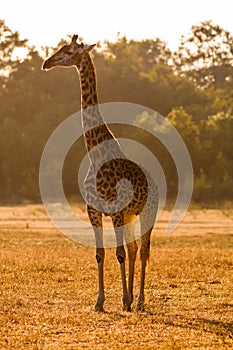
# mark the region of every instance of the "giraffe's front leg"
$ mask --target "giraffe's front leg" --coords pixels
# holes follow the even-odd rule
[[[98,248],[97,246],[96,251],[96,258],[98,265],[98,295],[97,300],[95,306],[95,310],[98,311],[104,311],[103,305],[105,300],[104,285],[104,261],[105,253],[104,248]]]
[[[104,283],[104,267],[105,251],[103,243],[103,236],[102,217],[102,213],[88,206],[87,209],[90,221],[93,227],[95,235],[96,247],[96,260],[98,264],[98,293],[97,300],[95,306],[95,310],[98,311],[104,311],[103,306],[105,300]]]

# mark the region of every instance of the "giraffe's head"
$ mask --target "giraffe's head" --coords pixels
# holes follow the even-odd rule
[[[76,65],[75,66],[79,67],[86,52],[88,52],[92,50],[95,45],[88,45],[81,43],[79,44],[76,42],[78,38],[78,35],[73,35],[71,42],[69,45],[65,45],[62,47],[54,54],[44,62],[42,67],[44,70],[54,68],[52,67],[58,66],[67,67]]]

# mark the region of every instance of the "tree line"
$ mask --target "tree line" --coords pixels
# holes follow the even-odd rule
[[[158,38],[138,41],[119,36],[116,42],[106,41],[98,44],[93,54],[97,70],[99,97],[101,103],[115,101],[136,103],[150,108],[167,118],[178,130],[185,142],[190,153],[194,169],[195,183],[193,199],[198,202],[214,202],[224,200],[232,200],[233,194],[233,67],[233,37],[228,31],[208,20],[193,26],[189,34],[181,37],[180,44],[175,52],[170,51],[165,42]],[[76,71],[63,69],[52,70],[48,75],[41,71],[42,62],[54,49],[45,47],[38,51],[25,39],[21,39],[19,33],[8,28],[4,21],[0,19],[0,181],[0,202],[7,202],[27,200],[40,201],[38,178],[40,160],[45,145],[50,135],[63,120],[80,109],[79,84]],[[79,196],[77,189],[77,169],[86,152],[82,138],[71,148],[64,165],[63,178],[66,196]],[[151,140],[146,133],[138,136],[145,145],[154,153],[161,163],[166,176],[169,197],[175,197],[177,186],[176,168],[163,146]],[[156,128],[156,120],[150,115],[143,114],[135,122],[142,127]],[[123,129],[114,131],[121,136],[128,132]],[[63,39],[54,50],[67,40]]]

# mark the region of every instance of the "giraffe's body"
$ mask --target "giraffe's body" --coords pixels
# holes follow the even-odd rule
[[[140,253],[141,259],[141,281],[137,309],[144,309],[144,286],[146,265],[149,255],[150,237],[155,221],[158,203],[158,189],[149,173],[127,158],[122,151],[119,144],[108,127],[105,123],[99,110],[95,68],[89,52],[95,45],[76,44],[77,36],[73,36],[71,44],[63,46],[60,50],[43,63],[43,69],[49,69],[55,66],[76,66],[79,71],[81,90],[82,122],[85,142],[90,160],[90,166],[84,182],[88,216],[95,232],[96,244],[96,257],[98,264],[98,274],[99,288],[97,301],[95,306],[96,310],[103,310],[104,297],[104,279],[103,274],[105,253],[103,239],[102,213],[111,217],[116,234],[116,254],[120,265],[123,291],[123,308],[130,311],[133,298],[133,289],[134,267],[137,250],[137,244],[134,238],[134,219],[139,214],[142,232]],[[129,262],[128,289],[126,283],[124,239],[127,245]]]

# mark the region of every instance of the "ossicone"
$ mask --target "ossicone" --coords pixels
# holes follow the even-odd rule
[[[78,35],[76,34],[74,34],[72,38],[72,42],[74,43],[75,41],[75,44],[78,38]]]

